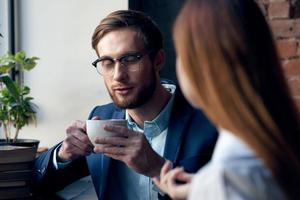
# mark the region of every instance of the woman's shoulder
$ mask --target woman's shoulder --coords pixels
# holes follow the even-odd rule
[[[200,199],[200,195],[204,199],[212,199],[216,200],[221,199],[269,199],[284,199],[283,194],[277,184],[274,180],[269,170],[257,159],[252,157],[248,159],[244,158],[240,160],[236,160],[229,163],[211,163],[202,170],[199,171],[193,180],[191,190],[190,199]]]

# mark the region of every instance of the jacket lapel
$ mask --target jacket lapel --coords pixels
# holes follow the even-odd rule
[[[111,119],[125,119],[125,110],[124,110],[117,108],[116,109],[114,113],[113,112]]]
[[[192,108],[186,101],[183,97],[178,88],[176,92],[175,100],[172,111],[169,124],[166,141],[164,153],[164,157],[169,160],[173,162],[172,163],[176,165],[176,164],[182,143],[184,135],[184,132],[192,116],[194,111]]]

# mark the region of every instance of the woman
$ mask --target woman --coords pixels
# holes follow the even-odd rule
[[[160,178],[152,179],[158,187],[175,199],[187,199],[187,192],[190,199],[300,199],[300,139],[299,116],[289,93],[275,48],[270,31],[264,18],[255,2],[251,0],[189,0],[185,5],[177,18],[174,30],[174,37],[177,54],[177,74],[180,84],[185,95],[191,104],[202,109],[206,114],[220,129],[220,135],[211,162],[197,173],[191,182],[192,174],[185,173],[182,168],[171,169],[171,164],[167,161],[162,169]]]

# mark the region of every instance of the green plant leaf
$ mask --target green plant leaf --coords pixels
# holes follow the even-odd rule
[[[8,73],[13,66],[14,68],[14,65],[9,64],[7,65],[1,65],[0,68],[0,73],[4,74],[2,73]]]
[[[0,81],[4,83],[8,90],[16,100],[19,100],[20,98],[20,93],[18,89],[18,87],[12,79],[7,75],[0,75]]]
[[[26,58],[26,55],[24,51],[20,51],[15,54],[7,53],[0,57],[0,73],[8,73],[12,70],[11,69],[17,66],[21,69],[28,71],[34,68],[37,64],[37,62],[36,61],[40,59],[37,57]]]
[[[21,93],[23,96],[29,94],[30,92],[30,88],[28,86],[24,86],[21,90]]]
[[[40,59],[36,57],[31,57],[33,58],[27,58],[24,60],[23,69],[28,71],[34,68],[36,65],[37,64],[36,61]]]
[[[4,54],[4,55],[0,57],[0,72],[3,73],[9,73],[12,68],[16,66],[16,62],[14,56],[12,54],[8,53]]]
[[[20,51],[16,53],[14,57],[17,62],[21,62],[25,59],[26,55],[24,51]]]
[[[33,97],[27,97],[23,100],[28,101],[30,101],[34,99]]]

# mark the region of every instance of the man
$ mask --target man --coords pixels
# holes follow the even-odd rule
[[[176,86],[168,82],[161,83],[159,73],[165,61],[165,53],[163,49],[161,33],[153,21],[143,13],[129,10],[113,12],[100,22],[96,28],[92,38],[92,45],[99,57],[93,64],[102,77],[113,102],[107,105],[94,107],[88,119],[113,119],[124,118],[128,119],[128,128],[113,126],[108,126],[104,128],[119,135],[112,137],[96,138],[94,147],[86,134],[85,122],[75,121],[66,131],[67,136],[65,140],[36,159],[35,166],[35,181],[40,189],[48,191],[52,188],[60,189],[68,183],[86,175],[90,174],[99,199],[126,199],[130,200],[147,199],[167,199],[168,197],[158,191],[151,181],[152,177],[159,175],[160,170],[166,159],[171,160],[174,166],[183,166],[187,172],[195,172],[209,160],[217,137],[216,130],[199,110],[193,109],[186,101]]]

